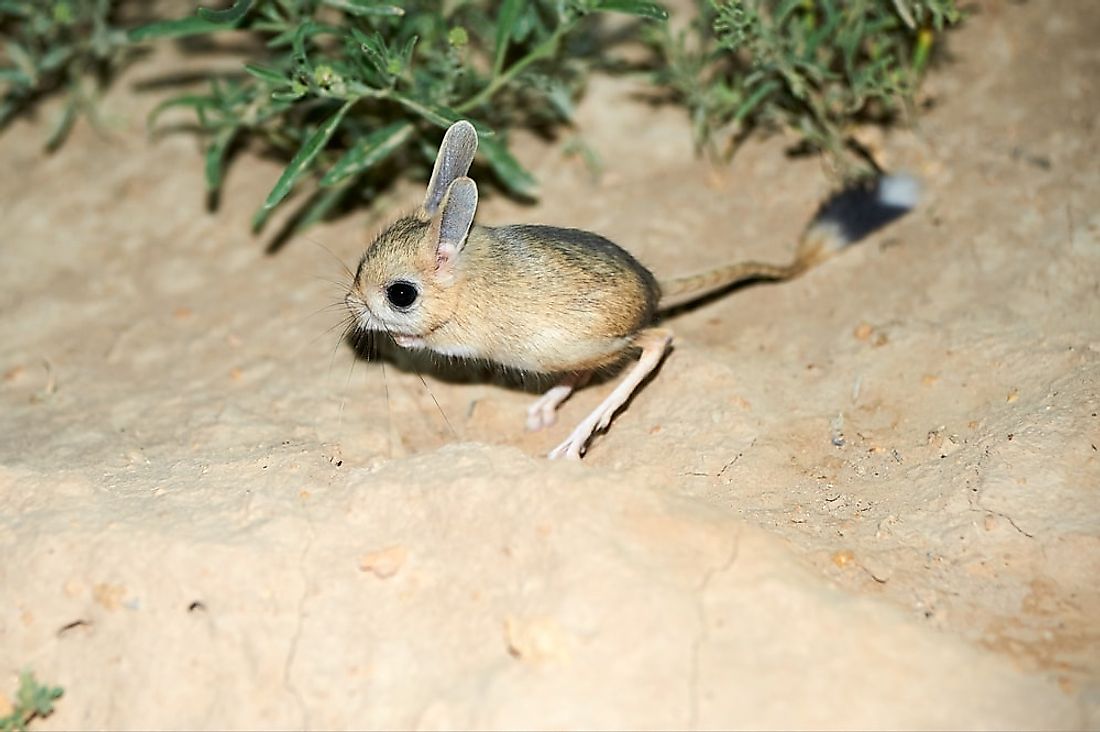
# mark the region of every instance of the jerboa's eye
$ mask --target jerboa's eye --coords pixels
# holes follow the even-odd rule
[[[399,280],[390,284],[386,289],[386,296],[389,302],[397,309],[404,310],[412,306],[416,301],[419,295],[418,289],[414,284],[407,281]]]

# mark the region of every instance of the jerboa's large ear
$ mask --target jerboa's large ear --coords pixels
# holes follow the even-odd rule
[[[478,141],[476,130],[470,122],[461,120],[452,124],[445,134],[438,153],[423,205],[423,211],[429,218],[436,214],[451,183],[468,173],[476,152]]]
[[[439,210],[433,219],[430,230],[436,245],[437,272],[450,273],[467,239],[477,207],[478,197],[477,187],[473,180],[467,177],[461,177],[451,183],[444,196]]]

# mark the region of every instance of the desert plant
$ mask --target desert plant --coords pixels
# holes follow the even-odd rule
[[[0,51],[0,126],[50,93],[64,93],[67,100],[47,139],[50,148],[61,142],[79,114],[94,114],[93,92],[139,46],[154,40],[242,31],[256,53],[236,72],[215,77],[206,90],[175,95],[156,108],[151,121],[170,108],[191,108],[205,139],[206,184],[213,201],[220,191],[227,159],[247,141],[257,141],[283,157],[287,165],[253,219],[257,229],[304,178],[312,183],[291,224],[296,229],[314,222],[353,196],[369,197],[403,171],[425,177],[441,129],[460,117],[472,120],[482,137],[481,160],[513,195],[533,196],[536,182],[509,151],[509,132],[517,127],[548,129],[571,119],[572,103],[607,45],[592,17],[607,12],[627,13],[647,21],[666,19],[664,8],[648,0],[237,0],[224,9],[199,8],[192,16],[146,23],[125,33],[118,28],[149,10],[145,3],[120,0],[0,0],[0,29],[8,39]],[[663,22],[640,24],[656,53],[655,80],[689,109],[698,146],[714,151],[729,139],[731,151],[754,128],[784,128],[796,132],[808,148],[823,150],[844,174],[864,173],[865,161],[851,150],[853,124],[912,116],[915,91],[941,33],[960,18],[954,0],[695,0],[696,13],[683,31],[673,34]]]
[[[33,719],[47,717],[54,712],[54,702],[64,694],[63,688],[41,685],[30,671],[23,671],[20,675],[20,685],[10,713],[0,717],[0,732],[23,732]]]
[[[666,30],[654,32],[650,38],[665,59],[658,75],[690,110],[697,145],[714,150],[722,137],[738,143],[750,129],[765,127],[793,130],[809,148],[823,150],[845,175],[860,175],[867,168],[860,156],[850,153],[850,127],[859,121],[886,121],[910,112],[917,85],[926,68],[937,35],[961,17],[954,0],[697,0],[698,14],[688,28],[675,35]]]
[[[459,118],[471,119],[482,135],[481,156],[502,184],[517,195],[532,196],[536,182],[507,149],[507,131],[514,126],[547,126],[569,118],[571,103],[590,63],[580,30],[589,16],[608,10],[660,21],[667,16],[661,7],[646,0],[474,0],[461,3],[419,0],[390,4],[385,0],[241,0],[221,12],[202,10],[194,17],[137,28],[130,35],[135,40],[213,32],[230,27],[248,29],[266,40],[268,54],[245,65],[244,73],[214,80],[209,91],[170,98],[157,111],[180,106],[194,108],[206,140],[206,184],[212,193],[220,188],[227,151],[243,137],[259,138],[290,160],[253,220],[258,229],[302,177],[314,173],[319,184],[299,211],[296,224],[302,227],[322,217],[350,193],[368,191],[367,176],[386,161],[396,168],[424,170],[430,165],[441,130]]]
[[[0,0],[0,36],[6,38],[0,50],[0,129],[19,113],[29,110],[39,98],[55,93],[63,93],[67,100],[47,136],[47,147],[52,149],[63,141],[79,115],[95,115],[94,97],[98,88],[127,56],[131,48],[124,31],[115,26],[116,4],[109,0],[57,0],[53,2],[28,2],[24,0]]]

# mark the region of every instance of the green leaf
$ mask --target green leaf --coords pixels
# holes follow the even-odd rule
[[[131,42],[139,42],[156,38],[174,38],[207,33],[232,28],[243,18],[252,5],[252,0],[236,0],[233,6],[224,10],[216,11],[200,7],[195,15],[177,20],[157,21],[129,30],[126,35]]]
[[[254,233],[259,231],[264,227],[269,216],[274,209],[262,207],[254,213],[251,223],[252,230]]]
[[[291,43],[292,50],[295,61],[300,61],[306,64],[307,68],[311,68],[308,63],[308,56],[305,46],[306,40],[314,29],[315,25],[312,21],[305,21],[298,26],[293,36]]]
[[[820,45],[835,35],[836,28],[839,24],[842,16],[838,14],[827,19],[826,22],[807,39],[803,54],[803,58],[807,60],[812,60]]]
[[[225,156],[227,151],[238,131],[236,126],[225,128],[218,133],[209,146],[205,155],[205,178],[207,190],[212,193],[220,189],[222,181]]]
[[[0,68],[0,81],[5,81],[21,85],[28,86],[32,84],[32,79],[19,69],[13,68]]]
[[[285,85],[290,82],[283,73],[277,70],[255,64],[247,63],[244,67],[246,72],[255,77],[263,81],[278,85]]]
[[[410,64],[416,44],[419,40],[419,36],[413,35],[407,39],[398,56],[399,67],[400,71],[396,73],[403,72]]]
[[[313,64],[308,55],[306,48],[306,42],[315,36],[325,34],[344,36],[344,30],[340,27],[308,20],[303,22],[296,28],[291,44],[295,62],[301,62],[308,71],[312,73],[313,69]]]
[[[566,84],[556,79],[551,79],[548,83],[548,87],[546,91],[546,98],[562,118],[566,120],[573,120],[575,112],[572,95]]]
[[[411,123],[402,121],[394,123],[371,133],[354,144],[332,167],[320,181],[320,186],[327,187],[337,185],[351,177],[355,176],[389,156],[409,139],[414,129]]]
[[[502,182],[513,192],[521,196],[531,198],[536,197],[537,184],[533,176],[525,170],[499,139],[488,138],[479,140],[479,151]]]
[[[37,84],[38,80],[38,76],[35,63],[33,59],[26,49],[21,45],[13,41],[9,41],[5,47],[9,58],[22,73],[29,79],[31,84]]]
[[[305,95],[307,88],[303,85],[292,85],[290,89],[286,90],[279,90],[272,92],[272,99],[281,102],[293,101],[299,99]]]
[[[396,92],[391,95],[393,99],[408,109],[420,115],[430,122],[441,127],[448,127],[463,117],[459,112],[443,106],[411,98]]]
[[[270,48],[281,48],[291,44],[296,31],[294,28],[289,27],[274,35],[270,39],[266,41],[265,45]]]
[[[524,7],[525,0],[504,0],[499,11],[496,23],[496,30],[494,60],[492,71],[492,77],[498,76],[502,69],[510,37],[518,19]]]
[[[23,671],[20,676],[20,686],[17,695],[19,705],[25,710],[36,716],[43,717],[49,716],[54,710],[53,702],[64,694],[60,687],[52,687],[40,685],[29,671]]]
[[[45,71],[52,71],[59,68],[69,60],[76,52],[76,48],[65,46],[60,46],[46,53],[39,61],[40,68]]]
[[[56,150],[61,144],[71,130],[76,119],[78,108],[78,100],[74,97],[70,97],[55,124],[46,141],[46,150],[51,151]]]
[[[224,29],[227,26],[217,23],[213,23],[197,16],[175,20],[157,21],[129,30],[126,35],[131,42],[139,42],[159,38],[175,38],[202,34]]]
[[[361,16],[381,15],[388,16],[403,16],[406,12],[399,6],[375,2],[371,0],[321,0],[323,4],[344,11],[350,15]]]
[[[781,26],[787,19],[787,17],[797,9],[805,5],[804,0],[785,0],[773,12],[773,17],[772,21],[776,27]]]
[[[25,0],[0,0],[0,11],[25,18],[32,14],[33,10]]]
[[[780,82],[773,80],[769,80],[756,89],[738,108],[734,115],[734,120],[739,121],[751,113],[766,97],[780,88]]]
[[[182,95],[165,100],[157,105],[149,114],[146,121],[147,127],[153,127],[161,114],[168,109],[178,107],[190,107],[199,112],[206,109],[216,108],[220,106],[218,100],[211,96],[193,95]]]
[[[389,70],[389,63],[390,53],[384,39],[380,33],[376,32],[372,35],[367,35],[352,26],[351,31],[352,36],[366,60],[380,76],[384,83],[388,83],[393,78]]]
[[[598,0],[595,5],[595,10],[604,11],[619,12],[659,21],[664,21],[668,19],[668,11],[661,5],[643,0]]]
[[[36,718],[43,718],[49,716],[54,710],[54,702],[63,695],[63,689],[59,687],[52,687],[39,684],[31,672],[24,670],[20,675],[19,685],[11,712],[0,718],[0,730],[11,731],[25,730],[28,724]]]
[[[344,36],[344,29],[338,26],[307,20],[299,25],[296,30],[292,43],[292,48],[296,55],[302,56],[306,55],[305,42],[317,35],[326,34]]]
[[[277,182],[254,219],[254,225],[257,220],[262,221],[266,216],[290,191],[294,184],[330,139],[348,111],[359,100],[353,99],[345,102],[341,108],[312,133],[295,155]]]
[[[202,7],[198,8],[197,15],[204,20],[221,25],[234,25],[244,17],[252,5],[252,0],[238,0],[229,8],[222,10],[213,10]]]

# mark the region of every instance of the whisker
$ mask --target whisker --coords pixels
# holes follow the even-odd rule
[[[343,326],[340,337],[335,341],[330,358],[329,372],[330,374],[334,364],[336,355],[340,347],[348,338],[356,326],[354,318],[350,315],[326,330],[322,335],[326,335],[332,332],[336,327]]]
[[[395,427],[387,373],[385,361],[384,359],[380,361],[382,370],[383,378],[384,391],[387,408],[387,435],[389,439],[390,447],[390,459],[394,457],[395,450],[394,439]]]
[[[333,305],[325,306],[307,317],[315,317],[326,314],[334,313],[338,313],[342,310],[345,312],[336,324],[328,326],[322,333],[328,333],[336,326],[349,321],[354,321],[354,316],[346,313],[347,308],[342,303],[340,307]]]
[[[453,437],[457,440],[461,439],[440,404],[438,400],[424,378],[420,369],[416,364],[416,359],[413,360],[413,371],[435,404],[444,421],[451,433]],[[432,359],[436,359],[438,355],[431,351],[429,357]],[[392,333],[386,328],[388,334],[392,337]]]
[[[350,384],[358,359],[357,355],[358,351],[357,344],[363,336],[363,331],[354,329],[356,324],[354,319],[349,319],[348,324],[334,347],[330,364],[330,372],[335,360],[335,356],[339,347],[350,335],[353,346],[353,352],[349,365],[338,412],[338,424],[342,426],[345,408],[350,390]]]
[[[325,313],[332,313],[338,310],[343,310],[348,309],[348,304],[344,303],[342,297],[339,302],[326,303],[307,314],[295,320],[295,325],[299,325],[304,324],[306,320],[316,317]]]
[[[328,336],[338,328],[342,328],[341,338],[337,342],[333,352],[347,336],[351,329],[355,324],[354,318],[350,315],[346,315],[339,320],[318,333],[307,342],[311,345]]]
[[[313,279],[322,282],[335,286],[342,292],[347,290],[350,284],[354,283],[354,278],[353,274],[349,280],[336,280],[326,276],[320,275],[314,275]]]
[[[354,366],[359,359],[360,345],[365,336],[365,332],[361,330],[350,330],[345,332],[350,334],[350,339],[353,350],[353,356],[349,365],[349,369],[345,385],[345,390],[349,386]],[[348,334],[343,337],[347,338]]]
[[[395,442],[396,426],[393,416],[393,411],[385,359],[381,358],[379,360],[381,365],[383,376],[384,391],[387,405],[387,434],[390,444],[390,459],[394,457],[396,450]],[[383,323],[383,327],[387,335],[392,339],[392,333],[387,326]]]
[[[311,236],[307,234],[302,234],[301,236],[308,241],[326,252],[334,258],[352,282],[354,280],[355,274],[339,256],[328,247]]]
[[[435,404],[452,435],[457,440],[461,439],[429,386],[419,370],[415,368],[414,372],[428,393]]]

